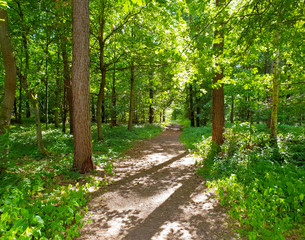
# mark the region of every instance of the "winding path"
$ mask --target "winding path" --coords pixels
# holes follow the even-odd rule
[[[118,239],[139,240],[206,240],[237,239],[228,226],[229,219],[216,199],[206,189],[204,179],[195,174],[196,169],[192,156],[187,153],[185,148],[178,139],[182,128],[178,125],[171,124],[159,135],[152,139],[137,142],[134,147],[126,152],[127,157],[123,159],[117,159],[113,166],[116,173],[115,182],[104,190],[97,194],[89,204],[89,211],[85,219],[90,219],[92,223],[87,223],[81,231],[79,239],[120,240]]]

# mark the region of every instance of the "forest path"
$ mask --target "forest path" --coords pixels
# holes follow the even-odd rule
[[[213,195],[206,190],[204,179],[195,174],[194,160],[191,155],[187,153],[184,145],[180,143],[181,125],[171,124],[159,135],[151,139],[137,142],[134,147],[126,152],[127,157],[123,159],[117,159],[114,163],[114,170],[116,174],[113,184],[106,187],[106,191],[101,192],[93,198],[89,205],[89,211],[85,218],[93,221],[85,225],[81,231],[79,239],[117,240],[121,239],[138,240],[206,240],[235,239],[234,235],[230,230],[227,223],[228,217]]]

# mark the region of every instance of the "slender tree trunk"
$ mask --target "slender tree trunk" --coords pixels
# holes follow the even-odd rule
[[[213,88],[213,102],[212,104],[213,108],[212,112],[213,116],[212,129],[212,140],[215,144],[219,146],[223,144],[224,140],[224,136],[223,135],[225,127],[224,108],[224,92],[223,85],[224,84],[220,83],[224,76],[223,73],[223,67],[220,67],[220,71],[216,72],[213,78],[213,86],[218,85]],[[214,33],[214,39],[221,39],[213,44],[213,50],[215,54],[216,60],[223,54],[224,42],[223,22],[216,25],[216,29]],[[223,4],[223,0],[216,0],[216,8]]]
[[[275,36],[274,43],[276,48],[277,48],[273,65],[273,82],[272,103],[271,119],[270,130],[270,139],[272,140],[276,140],[277,136],[278,113],[278,108],[279,96],[278,98],[280,82],[279,84],[280,78],[280,34],[277,32]]]
[[[134,111],[134,68],[133,61],[132,59],[130,71],[131,72],[130,83],[131,84],[130,89],[130,100],[129,115],[128,126],[128,130],[132,130],[133,119]]]
[[[149,122],[151,125],[154,121],[154,114],[153,101],[153,96],[154,96],[153,92],[154,94],[152,86],[149,90],[150,101],[149,112]]]
[[[63,104],[62,115],[62,132],[65,133],[66,133],[66,129],[67,113],[68,112],[67,105],[67,90],[64,86],[63,99],[62,106]]]
[[[40,152],[42,155],[46,155],[47,153],[43,143],[42,132],[40,119],[38,102],[37,95],[37,94],[32,91],[27,90],[27,93],[28,97],[30,100],[33,107],[33,112],[34,112],[36,128],[37,142],[38,148]],[[25,88],[28,89],[28,86]]]
[[[5,133],[5,129],[9,128],[11,120],[11,116],[14,104],[16,85],[17,80],[16,79],[17,73],[16,64],[13,52],[13,49],[9,33],[8,20],[7,14],[4,9],[0,9],[0,44],[3,61],[5,69],[5,77],[4,96],[3,100],[0,106],[0,135]]]
[[[72,9],[73,41],[73,58],[72,69],[73,113],[74,115],[73,120],[75,128],[74,129],[74,155],[73,168],[81,173],[91,172],[95,168],[92,157],[92,139],[91,132],[90,109],[90,86],[89,82],[90,74],[89,38],[89,0],[72,0]]]
[[[231,96],[231,102],[230,117],[230,122],[233,123],[234,123],[234,96]]]
[[[61,87],[60,83],[59,72],[59,67],[57,63],[56,72],[56,81],[55,98],[55,107],[54,112],[55,128],[59,128],[59,113],[60,105],[59,96]],[[59,63],[60,55],[60,51],[58,50],[57,58]]]
[[[116,101],[116,68],[115,70],[116,65],[114,64],[113,76],[112,87],[112,104],[111,121],[111,127],[116,126],[117,124],[117,118],[116,103],[117,99]]]
[[[270,128],[271,120],[271,112],[269,115],[269,107],[271,104],[271,100],[272,102],[270,95],[269,96],[270,92],[268,89],[266,93],[266,98],[268,111],[267,111],[268,113],[266,121],[266,128],[268,129]],[[269,54],[269,50],[267,50],[265,57],[265,74],[266,74],[270,73],[270,66],[269,62],[270,58]]]
[[[16,116],[17,120],[17,122],[21,124],[22,122],[22,100],[23,102],[22,95],[22,81],[19,77],[19,97],[18,112],[18,116]]]
[[[166,121],[165,110],[164,108],[163,110],[163,122],[165,122]]]
[[[63,36],[62,41],[62,46],[61,44],[62,50],[62,55],[64,71],[64,86],[66,93],[66,98],[65,98],[68,103],[69,108],[69,112],[70,122],[69,120],[70,126],[70,134],[73,134],[74,132],[74,127],[73,122],[74,124],[73,117],[74,117],[73,110],[73,106],[72,102],[73,96],[72,89],[71,84],[72,86],[70,75],[70,69],[69,65],[68,54],[66,46],[66,40]],[[68,105],[66,104],[65,104],[66,106]]]
[[[45,91],[46,96],[45,94],[46,99],[45,104],[45,108],[46,124],[46,130],[48,130],[49,126],[49,117],[48,113],[49,109],[49,100],[48,102],[49,94],[49,87],[48,70],[48,56],[49,52],[48,48],[48,44],[47,42],[46,51],[46,64],[45,75],[46,73],[45,78],[45,87],[46,93]]]
[[[191,127],[195,127],[195,119],[194,108],[194,104],[193,100],[194,96],[192,95],[194,95],[193,90],[193,85],[194,84],[190,83],[189,88],[189,99],[190,115]]]
[[[29,102],[27,99],[26,104],[26,118],[30,118],[31,116],[31,111]]]
[[[91,108],[92,118],[91,118],[93,122],[96,121],[96,117],[95,106],[94,97],[92,94],[91,101]]]
[[[104,96],[104,92],[106,81],[106,71],[102,71],[102,81],[100,85],[100,88],[98,96],[97,105],[97,112],[96,110],[97,116],[96,115],[97,122],[98,140],[98,141],[102,141],[103,140],[102,125],[103,120],[102,119],[102,108]]]

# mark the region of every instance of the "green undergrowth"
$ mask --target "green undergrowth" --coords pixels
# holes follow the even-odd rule
[[[35,128],[30,125],[25,126],[12,126],[9,134],[2,135],[0,140],[3,146],[9,145],[9,153],[0,155],[0,239],[10,240],[15,239],[72,239],[77,236],[79,230],[83,224],[82,219],[86,210],[86,204],[90,198],[89,192],[107,184],[108,177],[98,176],[97,171],[84,175],[71,171],[73,156],[73,137],[63,133],[58,129],[51,128],[43,133],[44,141],[49,153],[47,157],[41,156],[36,147]],[[118,156],[125,150],[131,147],[134,141],[152,137],[160,133],[161,127],[154,125],[140,125],[134,127],[132,131],[128,131],[125,126],[119,126],[112,128],[103,125],[104,143],[93,141],[94,163],[104,169],[104,174],[113,175],[111,162],[113,158]],[[96,129],[93,125],[93,139],[96,139]]]
[[[195,146],[196,153],[202,160],[198,173],[207,179],[207,185],[215,190],[221,204],[229,207],[229,214],[240,222],[241,228],[237,231],[251,239],[305,239],[304,219],[305,215],[305,127],[279,126],[279,134],[277,144],[270,143],[269,134],[262,125],[252,125],[248,123],[234,124],[225,131],[225,142],[221,148],[221,151],[216,153],[215,148],[211,142],[211,138],[208,134],[204,135],[207,130],[193,128],[184,130],[185,135],[181,137],[191,146]],[[197,136],[201,130],[203,134],[199,142]],[[189,144],[193,141],[193,145]]]

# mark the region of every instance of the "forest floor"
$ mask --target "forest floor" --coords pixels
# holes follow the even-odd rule
[[[94,193],[92,199],[88,204],[89,210],[85,217],[88,221],[81,230],[79,239],[117,240],[121,239],[140,240],[185,240],[198,240],[203,239],[207,240],[234,239],[238,238],[237,234],[234,234],[230,226],[232,222],[211,191],[206,188],[204,179],[196,174],[195,161],[180,142],[181,126],[176,124],[169,124],[160,135],[151,139],[136,142],[132,149],[125,151],[125,157],[114,161],[114,172],[117,174],[113,177],[114,183]]]

